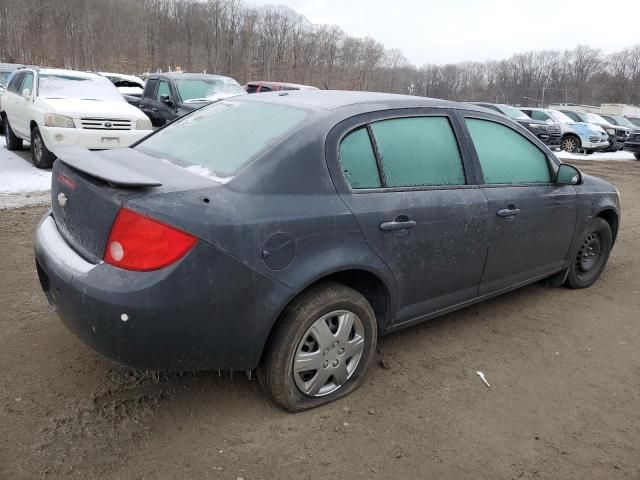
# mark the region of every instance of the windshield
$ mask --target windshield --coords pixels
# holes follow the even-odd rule
[[[301,108],[261,102],[220,101],[198,110],[166,127],[139,144],[135,148],[149,155],[170,161],[197,173],[205,173],[213,178],[230,176],[259,154],[275,144],[299,126],[309,116],[309,111]]]
[[[583,117],[587,119],[586,121],[591,123],[602,124],[607,124],[610,122],[608,122],[604,119],[598,115],[591,113],[587,112],[579,114]]]
[[[531,118],[523,112],[516,108],[506,105],[499,105],[499,107],[502,112],[503,113],[511,118],[518,120],[531,120]]]
[[[574,120],[569,117],[565,114],[559,111],[553,111],[551,110],[547,112],[554,120],[560,123],[574,123]]]
[[[221,97],[229,97],[229,96],[246,94],[246,91],[234,79],[222,77],[214,78],[190,79],[177,79],[176,84],[181,98],[186,102],[196,100],[215,99]]]
[[[0,72],[0,85],[5,86],[6,86],[8,82],[8,78],[9,78],[12,72]]]
[[[618,125],[630,127],[634,126],[635,125],[626,118],[622,116],[612,116],[612,118],[616,121]]]
[[[39,74],[39,97],[43,98],[56,99],[64,98],[103,101],[125,101],[114,85],[106,78],[97,76],[93,77],[86,76],[75,76],[68,74],[61,73],[59,74]]]
[[[630,118],[629,121],[634,125],[640,127],[640,118]]]

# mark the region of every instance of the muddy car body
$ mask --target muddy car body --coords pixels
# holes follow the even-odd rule
[[[69,149],[59,152],[52,179],[53,211],[45,216],[36,230],[35,255],[42,286],[63,322],[83,341],[117,362],[150,369],[258,369],[262,383],[279,404],[291,410],[308,409],[356,389],[374,352],[377,335],[397,330],[553,275],[555,283],[578,287],[591,285],[603,268],[618,229],[619,201],[615,187],[561,163],[534,135],[505,117],[472,106],[422,98],[368,93],[313,91],[251,95],[224,100],[182,118],[130,149],[98,153]],[[314,361],[314,368],[305,370],[304,363]],[[269,128],[264,128],[264,118],[272,118]]]

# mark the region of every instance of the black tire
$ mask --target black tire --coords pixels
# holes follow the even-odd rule
[[[263,389],[276,404],[292,412],[303,411],[331,402],[352,392],[362,383],[366,371],[374,355],[377,341],[377,325],[374,312],[367,300],[357,291],[338,283],[330,282],[313,287],[299,296],[287,307],[271,335],[258,371],[258,379]],[[330,338],[334,346],[325,349],[309,332],[312,326],[324,321],[333,335],[339,335],[338,325],[335,333],[331,328],[334,316],[337,322],[341,322],[339,315],[331,316],[336,311],[353,313],[356,317],[348,333],[348,345],[356,341],[356,331],[360,328],[363,347],[359,357],[348,357],[349,352],[345,352],[344,344],[333,340],[347,337],[335,336]],[[317,353],[319,360],[324,362],[321,368],[294,372],[294,361],[304,352]],[[313,384],[316,377],[327,378],[324,384],[320,381],[315,383],[328,388],[327,393],[319,392],[314,397],[304,393],[299,385]],[[345,377],[346,381],[339,386],[331,373],[333,366],[343,368],[346,372],[348,367],[355,360],[352,372]],[[344,367],[340,362],[340,357],[344,362]]]
[[[4,124],[4,129],[7,148],[8,150],[13,151],[21,150],[23,147],[23,140],[17,137],[14,133],[11,127],[7,118],[5,117],[3,122]]]
[[[592,149],[585,149],[584,151],[586,155],[590,155],[594,153],[594,150]]]
[[[38,128],[34,127],[31,133],[31,155],[33,164],[38,168],[44,169],[47,168],[51,168],[56,157],[46,146]]]
[[[636,159],[636,160],[640,160],[640,153],[634,153],[634,155]]]
[[[564,136],[562,140],[560,145],[560,149],[569,153],[574,153],[578,151],[582,148],[580,138],[575,135],[569,134]]]
[[[571,258],[571,263],[565,284],[567,287],[576,289],[589,287],[598,279],[607,263],[612,246],[612,233],[610,225],[602,218],[597,217],[593,219],[583,235],[582,240]]]

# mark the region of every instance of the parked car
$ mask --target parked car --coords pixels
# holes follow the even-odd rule
[[[640,161],[640,131],[635,131],[630,133],[623,147],[623,150],[633,153],[636,159]]]
[[[282,82],[256,81],[251,81],[244,85],[244,89],[249,93],[261,93],[275,91],[307,90],[319,90],[315,87],[306,85]]]
[[[145,83],[141,78],[131,75],[103,72],[98,72],[98,74],[107,78],[113,83],[128,103],[136,107],[139,107],[139,103],[143,93]]]
[[[580,289],[594,283],[603,270],[617,235],[620,204],[615,187],[562,162],[530,132],[506,117],[469,105],[417,97],[362,92],[300,91],[277,95],[242,95],[204,107],[159,130],[132,148],[101,152],[63,151],[53,168],[52,207],[36,228],[35,262],[43,290],[65,324],[88,345],[120,363],[150,369],[220,369],[257,371],[261,384],[276,403],[289,410],[305,410],[334,400],[358,388],[374,356],[378,335],[404,328],[545,278],[556,284]]]
[[[517,108],[508,105],[487,103],[483,102],[474,102],[475,105],[481,106],[496,111],[509,117],[516,121],[529,130],[548,146],[552,148],[560,146],[562,138],[562,133],[560,125],[553,121],[549,122],[539,120],[535,120]]]
[[[61,146],[80,146],[90,149],[108,149],[128,146],[151,133],[151,123],[143,113],[128,104],[109,80],[96,74],[68,70],[28,68],[16,71],[12,76],[2,100],[2,111],[7,147],[10,151],[21,149],[23,140],[30,142],[33,164],[39,168],[49,168],[56,158],[54,151]]]
[[[582,151],[587,154],[591,154],[597,151],[601,151],[609,147],[608,135],[602,128],[585,122],[577,122],[557,110],[527,107],[520,109],[525,113],[534,119],[547,122],[555,122],[560,125],[562,133],[560,148],[569,153],[576,153]]]
[[[580,112],[568,110],[561,110],[561,112],[578,122],[584,122],[599,126],[607,133],[609,145],[605,151],[616,151],[621,150],[628,134],[628,130],[623,127],[619,127],[610,123],[603,118],[596,114],[587,112]]]
[[[228,77],[216,75],[174,72],[153,74],[148,77],[143,95],[139,107],[144,112],[151,118],[153,126],[162,126],[192,111],[217,100],[239,95],[246,95],[246,92],[239,83]]]
[[[632,117],[624,117],[626,118],[632,123],[636,126],[640,127],[640,118]]]
[[[624,116],[618,115],[612,115],[600,114],[599,116],[611,124],[617,126],[627,129],[628,133],[640,132],[640,126],[637,126]]]
[[[1,103],[3,94],[10,77],[13,72],[20,68],[23,68],[23,65],[19,64],[5,63],[0,63],[0,113],[2,109]],[[0,115],[0,135],[4,135],[4,127],[2,122],[2,118]]]

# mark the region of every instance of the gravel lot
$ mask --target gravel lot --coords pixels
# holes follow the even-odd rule
[[[538,284],[381,339],[379,360],[358,392],[331,405],[300,414],[287,414],[268,402],[255,382],[243,374],[187,373],[181,375],[123,369],[98,356],[69,334],[48,306],[38,284],[32,257],[32,231],[44,207],[0,210],[0,479],[66,478],[149,479],[197,478],[244,479],[386,478],[597,479],[640,479],[640,242],[640,162],[575,162],[580,168],[614,182],[622,192],[623,216],[619,238],[603,276],[591,289],[575,291]],[[491,385],[488,389],[475,374],[482,369]]]

